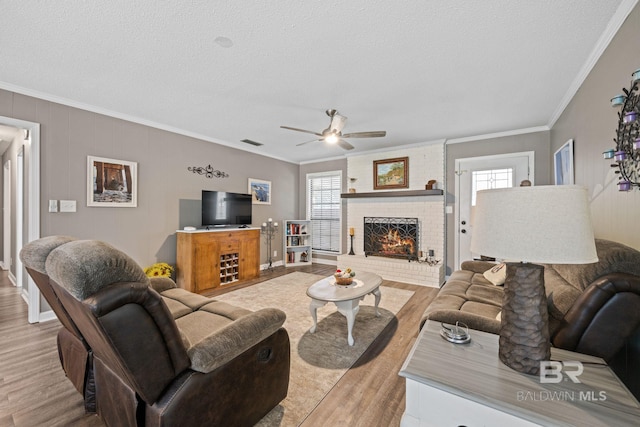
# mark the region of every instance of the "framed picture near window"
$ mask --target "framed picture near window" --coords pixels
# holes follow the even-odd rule
[[[381,160],[376,160],[373,165],[374,171],[374,190],[408,188],[408,157],[403,157],[401,158],[397,158]]]
[[[128,161],[97,157],[91,156],[87,156],[87,206],[92,207],[137,207],[137,162]]]
[[[252,203],[254,204],[271,205],[271,182],[252,178],[248,178],[248,191],[252,197]]]
[[[573,139],[570,139],[557,150],[554,154],[554,169],[555,185],[569,185],[574,184],[574,170],[573,147]]]

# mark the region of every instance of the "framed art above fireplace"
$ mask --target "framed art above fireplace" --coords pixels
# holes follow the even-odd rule
[[[374,161],[373,167],[374,179],[374,190],[408,188],[408,157],[401,157]]]

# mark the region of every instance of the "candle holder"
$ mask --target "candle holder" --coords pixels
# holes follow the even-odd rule
[[[348,189],[349,193],[356,193],[356,188],[354,187],[356,179],[358,178],[352,177],[349,178],[349,179],[351,183],[351,187]]]
[[[354,233],[354,228],[350,228],[349,231],[350,239],[351,243],[351,247],[349,252],[348,255],[355,255],[353,247],[353,242],[355,231]]]
[[[267,260],[268,264],[266,270],[273,271],[272,245],[272,241],[275,237],[278,230],[278,223],[273,221],[270,217],[266,223],[262,223],[261,228],[261,234],[264,235],[267,248],[268,256]]]
[[[614,140],[616,147],[603,152],[604,159],[616,161],[610,166],[617,168],[615,172],[618,176],[618,191],[630,191],[635,187],[640,189],[640,119],[640,95],[639,91],[640,81],[640,70],[636,70],[632,75],[632,81],[629,89],[623,88],[623,94],[616,95],[611,101],[612,106],[619,108],[618,114],[618,126]]]

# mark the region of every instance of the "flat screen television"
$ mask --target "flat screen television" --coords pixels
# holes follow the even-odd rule
[[[244,225],[252,223],[252,198],[250,194],[246,194],[217,191],[202,190],[202,226],[206,227],[215,226],[225,226]]]

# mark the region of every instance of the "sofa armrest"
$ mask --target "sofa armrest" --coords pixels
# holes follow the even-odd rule
[[[419,328],[422,329],[427,320],[430,320],[434,322],[440,322],[454,325],[458,322],[465,324],[471,329],[499,335],[501,320],[490,318],[473,313],[450,309],[440,309],[431,311],[425,312],[421,320]]]
[[[149,278],[149,284],[156,292],[161,293],[169,289],[176,288],[177,286],[175,282],[171,278],[167,277],[154,276]]]
[[[498,263],[494,262],[477,260],[470,260],[466,261],[463,261],[460,268],[463,270],[472,271],[472,272],[481,274],[490,269],[494,267]]]
[[[191,360],[191,368],[196,371],[207,373],[212,371],[231,360],[245,351],[274,333],[282,326],[286,318],[286,314],[281,310],[273,308],[266,308],[251,313],[238,319],[226,326],[214,332],[189,348],[187,353]]]
[[[608,361],[621,349],[625,342],[640,326],[640,312],[637,308],[640,304],[640,276],[622,273],[612,273],[604,276],[589,285],[572,306],[566,314],[560,326],[552,338],[552,344],[557,347],[600,357]]]

